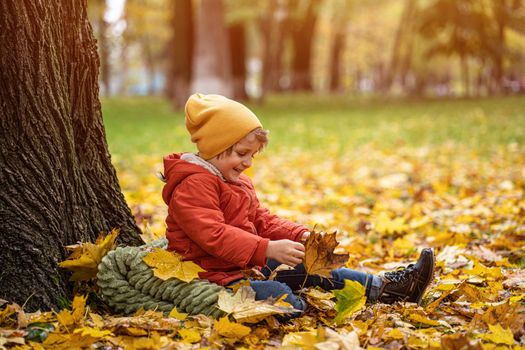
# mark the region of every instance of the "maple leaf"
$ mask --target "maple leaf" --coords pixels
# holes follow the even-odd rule
[[[266,299],[268,300],[255,300],[255,292],[251,287],[243,286],[238,289],[235,295],[232,295],[226,291],[220,291],[218,299],[218,307],[227,313],[232,315],[238,322],[256,323],[271,315],[281,315],[295,312],[299,312],[299,310],[294,309],[291,305],[285,302],[281,298],[278,300]]]
[[[511,345],[514,343],[514,339],[513,334],[511,330],[507,328],[507,329],[502,328],[502,326],[498,324],[494,325],[488,325],[491,333],[485,334],[480,335],[481,338],[496,344],[502,344]]]
[[[305,243],[305,251],[304,264],[306,272],[309,274],[322,276],[327,278],[331,278],[330,272],[334,269],[340,267],[345,264],[349,257],[349,254],[336,254],[332,251],[337,247],[338,243],[336,239],[336,233],[324,234],[317,232],[312,232],[307,239]]]
[[[259,280],[266,280],[266,276],[259,270],[255,268],[253,268],[249,269],[241,270],[241,272],[244,276],[244,277],[248,279]]]
[[[160,248],[155,248],[152,252],[146,255],[143,260],[147,265],[154,268],[153,271],[155,276],[163,280],[166,280],[170,278],[176,278],[185,282],[190,282],[194,279],[199,277],[197,273],[206,271],[191,261],[182,261],[181,256],[176,253],[167,251],[167,250]]]
[[[385,212],[381,212],[375,219],[373,223],[376,231],[380,233],[389,234],[399,233],[406,232],[408,228],[404,218],[399,217],[392,219]]]
[[[57,319],[60,324],[67,328],[71,326],[83,324],[82,323],[85,313],[86,308],[85,303],[87,299],[87,296],[80,296],[76,295],[73,300],[71,310],[64,309],[60,311],[57,315]]]
[[[200,341],[201,340],[201,336],[198,330],[194,329],[180,329],[179,328],[178,333],[182,338],[184,342],[189,343],[195,343]]]
[[[323,292],[317,289],[309,288],[303,294],[305,297],[307,302],[314,307],[319,310],[327,312],[334,309],[336,303],[332,299],[334,298],[334,294],[331,292]]]
[[[337,301],[335,309],[338,313],[334,321],[338,324],[342,323],[345,319],[361,309],[366,303],[365,288],[363,285],[358,282],[349,280],[345,280],[345,285],[343,289],[337,290],[333,290],[333,294],[337,297]]]
[[[175,318],[179,320],[184,320],[187,318],[188,314],[189,313],[182,313],[178,312],[177,308],[175,306],[171,311],[168,316],[169,317]]]
[[[214,321],[214,328],[218,333],[220,335],[224,337],[230,338],[234,338],[239,339],[251,333],[251,328],[234,322],[229,321],[228,317],[226,316],[218,320],[219,321]]]
[[[109,235],[100,234],[95,243],[82,243],[75,245],[66,246],[67,249],[72,251],[71,255],[64,261],[59,263],[59,266],[73,271],[73,274],[70,278],[71,281],[82,281],[92,279],[96,277],[98,270],[98,266],[103,258],[115,245],[115,241],[119,234],[119,229],[113,229]]]

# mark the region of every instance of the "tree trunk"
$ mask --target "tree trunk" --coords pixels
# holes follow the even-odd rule
[[[227,32],[224,23],[224,9],[222,0],[201,0],[198,11],[198,17],[196,23],[196,44],[194,50],[194,55],[192,77],[191,92],[196,92],[208,94],[211,93],[219,94],[232,97],[231,72],[231,61],[229,49],[229,42]]]
[[[155,93],[155,61],[152,53],[150,40],[149,36],[146,32],[140,40],[140,44],[145,66],[147,85],[147,94],[151,96]]]
[[[331,77],[330,82],[330,91],[335,92],[339,91],[341,87],[341,82],[340,78],[341,74],[340,70],[341,64],[341,57],[344,47],[344,43],[346,38],[344,29],[336,32],[334,38],[332,48],[330,69],[330,73]]]
[[[167,94],[176,108],[182,108],[190,94],[189,87],[191,82],[194,34],[194,27],[192,0],[175,0],[174,13],[172,24],[173,32],[173,39],[170,52],[170,74],[168,75],[167,90]]]
[[[286,35],[289,29],[290,21],[289,12],[285,3],[280,3],[276,0],[270,0],[268,10],[259,20],[259,29],[263,40],[262,73],[261,93],[260,100],[261,102],[268,91],[275,90],[280,90],[280,80],[283,74],[283,59],[284,47]]]
[[[304,18],[296,22],[293,28],[292,35],[293,52],[292,71],[292,90],[312,90],[311,73],[311,67],[312,47],[314,31],[317,18],[317,7],[321,1],[318,0],[310,0]]]
[[[489,92],[497,94],[503,92],[503,59],[506,50],[505,39],[505,30],[507,19],[507,5],[505,0],[499,0],[497,1],[493,1],[494,13],[496,21],[497,35],[495,42],[497,46],[494,54],[492,75],[493,81],[493,85]]]
[[[462,55],[461,57],[460,55],[461,69],[464,88],[464,94],[467,98],[468,97],[470,96],[470,78],[469,73],[468,60],[466,56]]]
[[[231,25],[228,29],[230,48],[231,65],[233,94],[232,97],[237,100],[246,100],[248,97],[245,86],[247,76],[246,67],[246,54],[245,31],[244,24],[240,23],[239,24]]]
[[[108,35],[109,23],[105,20],[106,4],[105,0],[99,0],[98,27],[99,27],[98,32],[98,43],[100,59],[100,70],[101,80],[103,88],[103,95],[107,96],[111,96],[111,69],[109,55],[110,55],[110,51],[108,39]]]
[[[69,298],[71,289],[67,272],[58,268],[57,264],[68,256],[64,246],[81,241],[93,241],[100,231],[118,227],[122,230],[120,241],[127,244],[140,244],[139,231],[121,192],[108,150],[102,121],[97,82],[99,64],[95,40],[86,13],[86,1],[71,0],[55,2],[27,0],[6,0],[0,2],[0,107],[0,238],[2,270],[0,274],[0,297],[23,304],[30,310],[55,308],[63,297]]]
[[[416,0],[405,0],[403,12],[400,18],[393,45],[389,64],[384,83],[384,92],[388,92],[392,86],[399,72],[407,74],[408,67],[403,67],[404,64],[410,60],[409,55],[411,55],[411,36],[415,29],[414,26],[415,18],[414,14],[416,5]],[[404,80],[404,76],[401,76],[401,80]],[[402,49],[406,47],[406,51]]]

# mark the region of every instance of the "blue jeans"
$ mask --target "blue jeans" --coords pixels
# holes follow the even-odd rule
[[[377,276],[346,268],[341,268],[330,271],[332,278],[325,278],[315,275],[308,275],[305,270],[304,265],[300,264],[292,270],[280,271],[274,280],[267,280],[263,281],[255,280],[250,280],[251,286],[256,293],[256,300],[264,300],[269,297],[278,298],[287,293],[285,301],[289,303],[296,309],[304,311],[306,308],[306,304],[302,298],[294,294],[293,291],[303,288],[319,286],[325,290],[343,289],[345,280],[357,281],[365,287],[365,293],[368,301],[373,301],[377,300],[382,284],[381,278]],[[274,260],[268,260],[267,265],[260,271],[268,278],[272,271],[281,264]]]

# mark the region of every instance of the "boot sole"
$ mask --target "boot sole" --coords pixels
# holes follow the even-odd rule
[[[432,263],[431,268],[432,266],[432,271],[425,282],[425,287],[416,301],[417,305],[420,306],[422,299],[430,283],[434,278],[435,268],[435,258],[434,251],[432,248]]]

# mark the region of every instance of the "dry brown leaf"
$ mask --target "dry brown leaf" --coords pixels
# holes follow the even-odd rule
[[[331,278],[330,272],[334,269],[343,266],[349,258],[349,254],[335,254],[334,251],[338,244],[336,237],[336,232],[323,234],[318,232],[312,232],[305,242],[305,250],[304,265],[308,274],[322,276],[327,278]]]
[[[241,270],[241,272],[245,277],[246,278],[256,280],[266,280],[266,276],[259,270],[256,268],[253,268],[249,269]]]
[[[236,321],[250,323],[255,323],[260,321],[271,315],[281,315],[300,311],[295,309],[289,304],[283,301],[282,298],[278,300],[255,300],[255,293],[251,287],[243,286],[233,295],[225,291],[221,291],[219,294],[218,305],[219,308],[234,317]]]
[[[274,280],[277,276],[278,272],[282,271],[293,270],[294,268],[290,266],[285,264],[282,264],[277,267],[277,268],[273,270],[268,278],[268,280]]]

